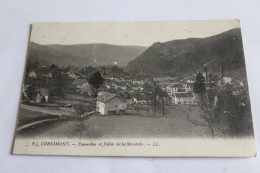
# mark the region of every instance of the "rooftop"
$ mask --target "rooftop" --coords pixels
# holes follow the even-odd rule
[[[174,95],[178,98],[186,98],[193,97],[192,93],[190,92],[188,93],[177,93]]]
[[[118,95],[111,93],[107,92],[103,92],[98,96],[97,101],[105,103],[106,102],[110,100],[115,97],[117,97],[125,101],[125,100]]]
[[[47,88],[39,88],[35,90],[37,91],[35,92],[37,92],[42,96],[48,96],[49,94],[49,89]]]
[[[88,83],[86,79],[76,79],[73,81],[73,85],[83,85],[84,83]]]

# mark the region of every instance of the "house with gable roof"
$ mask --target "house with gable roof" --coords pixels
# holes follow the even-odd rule
[[[117,94],[117,95],[122,98],[126,101],[127,105],[131,105],[134,104],[134,100],[131,96],[127,91],[123,91]]]
[[[35,90],[35,95],[36,93],[34,101],[37,103],[46,102],[48,102],[49,93],[49,89],[47,88],[39,88]]]
[[[79,75],[78,77],[76,73],[74,73],[68,72],[68,77],[72,79],[78,79]]]
[[[107,92],[103,92],[98,94],[96,105],[96,111],[100,113],[102,115],[122,115],[126,112],[127,106],[127,101],[121,97],[119,95]]]
[[[37,73],[35,71],[32,71],[29,73],[29,77],[32,78],[37,78]]]

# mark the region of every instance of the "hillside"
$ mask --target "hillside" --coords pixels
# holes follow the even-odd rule
[[[155,43],[134,60],[128,63],[127,68],[128,72],[141,72],[141,68],[144,74],[152,74],[155,76],[175,76],[181,74],[188,74],[197,72],[199,69],[203,69],[204,64],[207,64],[209,71],[215,72],[219,70],[219,62],[222,61],[223,66],[226,71],[235,71],[241,69],[245,69],[244,55],[243,50],[241,33],[240,29],[237,28],[217,35],[205,38],[192,38],[180,40],[175,40],[167,42],[161,43]]]
[[[63,66],[71,65],[80,67],[85,66],[89,66],[89,65],[93,66],[112,65],[115,61],[120,66],[124,66],[130,61],[134,59],[144,51],[147,47],[135,46],[121,46],[105,44],[88,44],[66,45],[41,45],[31,42],[29,47],[29,51],[28,56],[30,61],[38,61],[42,63],[49,64],[53,63],[58,65]]]
[[[64,53],[48,47],[43,45],[41,45],[31,42],[29,46],[28,59],[29,61],[33,62],[37,61],[41,63],[42,64],[56,64],[60,66],[66,66],[72,63],[73,61],[73,65],[76,65],[82,63],[82,62],[86,63],[90,63],[90,60],[88,59],[84,59],[81,57],[70,54]]]

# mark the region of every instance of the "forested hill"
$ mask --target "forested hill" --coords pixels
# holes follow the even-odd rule
[[[87,44],[65,45],[56,45],[58,44],[50,45],[42,45],[32,42],[31,42],[29,46],[29,50],[28,55],[30,61],[38,61],[45,64],[56,64],[60,66],[64,66],[71,65],[79,67],[86,66],[95,66],[112,65],[116,62],[120,66],[124,66],[130,61],[134,59],[144,51],[147,47],[135,46],[122,46],[106,44]]]
[[[152,74],[155,76],[175,76],[180,74],[184,74],[195,73],[198,69],[202,69],[205,63],[207,64],[209,71],[219,71],[219,62],[222,61],[223,66],[226,71],[234,71],[241,70],[245,69],[244,55],[242,42],[241,31],[239,28],[236,28],[220,34],[213,36],[205,38],[192,38],[180,40],[175,40],[162,43],[155,43],[134,60],[128,63],[127,68],[128,71],[137,73],[142,71],[145,74]]]

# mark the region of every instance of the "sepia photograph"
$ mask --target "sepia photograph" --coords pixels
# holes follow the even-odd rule
[[[99,22],[77,23],[35,23],[31,24],[31,30],[20,100],[13,150],[13,154],[105,156],[142,156],[175,157],[252,157],[256,155],[253,125],[241,30],[239,20],[206,20],[204,21],[171,21],[137,22]]]

